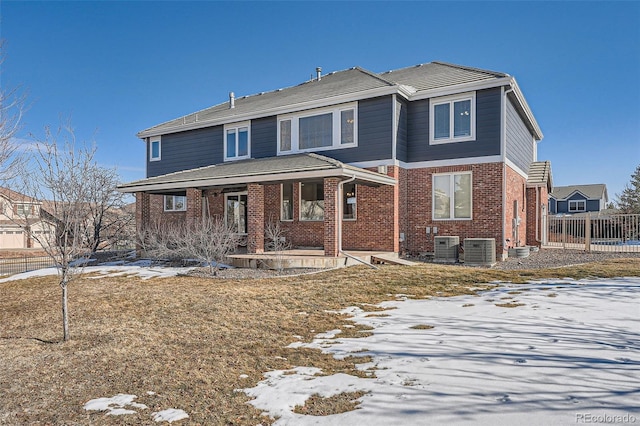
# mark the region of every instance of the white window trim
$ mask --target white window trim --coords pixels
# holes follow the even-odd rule
[[[301,182],[299,188],[298,195],[299,193],[298,202],[299,206],[298,210],[299,216],[299,221],[302,222],[323,222],[324,220],[324,212],[323,214],[323,218],[321,219],[304,219],[302,216],[303,212],[302,203],[302,194],[303,196],[302,184],[305,182]],[[314,182],[307,182],[307,184],[314,184],[323,186],[323,184],[322,183]],[[323,197],[323,202],[325,201]]]
[[[429,117],[429,144],[432,145],[461,142],[470,141],[474,141],[476,132],[476,92],[467,92],[469,93],[458,94],[444,97],[434,98],[430,100]],[[454,102],[463,101],[465,100],[470,100],[471,109],[470,132],[470,136],[456,137],[453,136],[454,130],[454,118],[453,120]],[[435,139],[435,119],[434,115],[435,105],[450,104],[450,137],[446,139]]]
[[[352,103],[339,105],[278,116],[277,135],[277,155],[284,155],[305,152],[313,152],[358,147],[358,115],[357,102]],[[332,146],[300,149],[299,145],[299,119],[309,117],[326,114],[332,113],[333,135]],[[341,144],[341,111],[354,110],[354,142],[347,144]],[[287,120],[291,120],[291,150],[285,151],[281,151],[281,136],[280,131],[281,127],[280,123]]]
[[[248,208],[248,191],[242,191],[238,192],[230,192],[224,194],[224,223],[228,225],[228,215],[227,208],[228,198],[231,196],[235,196],[239,197],[243,195],[247,196],[247,205],[245,205],[245,208]],[[242,231],[234,234],[242,236],[248,235],[248,229],[249,225],[248,220],[248,211],[247,213],[247,222],[245,222],[246,232],[242,233]]]
[[[251,157],[251,121],[243,121],[224,125],[223,133],[224,161],[234,161],[243,159],[247,159]],[[247,127],[247,136],[248,140],[247,155],[241,156],[228,157],[227,152],[227,130],[236,130],[236,152],[238,152],[238,129],[242,128]]]
[[[187,197],[185,196],[165,195],[163,197],[163,211],[166,212],[183,212],[187,210]],[[175,206],[175,197],[184,197],[184,201],[183,208],[181,209],[171,209],[167,209],[166,206],[166,198],[168,197],[173,197],[174,199],[173,206]]]
[[[473,175],[472,171],[465,171],[463,172],[437,173],[432,175],[432,192],[431,196],[432,204],[432,221],[469,221],[473,220]],[[463,175],[466,174],[470,175],[470,197],[471,199],[470,218],[454,218],[455,209],[454,205],[455,199],[454,195],[455,183],[454,185],[456,175]],[[454,178],[450,180],[451,199],[450,200],[449,212],[451,217],[447,218],[435,218],[435,196],[434,198],[435,191],[435,178],[438,176],[449,176]]]
[[[585,200],[568,200],[568,204],[567,208],[569,213],[584,212],[586,212],[587,205],[587,201]],[[578,203],[583,203],[584,207],[583,209],[578,209],[577,207]],[[576,205],[576,208],[574,209],[571,208],[572,204]]]
[[[293,207],[294,199],[294,192],[295,194],[294,188],[296,184],[297,183],[283,183],[281,184],[280,193],[280,221],[285,222],[293,222],[294,218],[294,211]],[[283,189],[285,184],[289,185],[290,184],[292,185],[291,202],[292,206],[292,210],[291,219],[283,219],[284,215],[284,207],[283,203],[284,199],[284,193]]]
[[[161,160],[161,154],[162,148],[161,137],[159,136],[157,137],[151,138],[149,141],[149,160],[150,162],[159,161]],[[155,142],[159,143],[158,144],[158,157],[153,157],[153,151],[152,147]]]

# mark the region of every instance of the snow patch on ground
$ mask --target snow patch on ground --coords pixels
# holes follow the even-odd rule
[[[611,280],[580,280],[543,281],[522,285],[504,284],[478,295],[386,302],[380,305],[388,317],[370,316],[358,308],[348,309],[356,323],[373,327],[372,336],[364,338],[335,338],[335,330],[319,334],[312,343],[295,342],[291,347],[307,347],[319,349],[338,358],[348,356],[371,356],[372,362],[357,365],[360,370],[374,369],[376,378],[360,378],[344,374],[322,376],[320,370],[305,367],[266,373],[264,381],[243,391],[254,398],[250,403],[277,419],[276,425],[338,425],[351,424],[382,425],[429,424],[496,425],[526,424],[530,425],[573,424],[595,416],[640,420],[638,379],[640,372],[640,278],[623,278]],[[357,410],[323,417],[307,416],[293,413],[293,407],[303,404],[313,394],[327,396],[359,390],[368,391]],[[517,307],[495,306],[503,303],[523,304]],[[432,325],[431,329],[411,328],[424,324]]]
[[[108,277],[126,276],[137,275],[143,279],[171,277],[189,272],[193,268],[187,267],[176,268],[164,267],[152,267],[151,261],[141,261],[127,264],[126,266],[120,265],[109,265],[105,264],[98,266],[89,266],[82,268],[82,273],[87,274],[98,274],[98,276],[90,277],[97,279]],[[6,278],[0,279],[0,283],[5,282],[44,276],[56,275],[58,272],[57,268],[46,268],[42,269],[16,274]]]
[[[136,395],[124,394],[119,394],[109,398],[104,397],[90,400],[82,407],[88,411],[106,411],[108,415],[129,415],[136,414],[139,412],[130,408],[134,408],[143,410],[149,408],[144,404],[132,402],[138,397]],[[166,421],[170,423],[176,421],[184,419],[189,417],[187,413],[180,409],[170,408],[162,411],[151,413],[153,420],[157,422]],[[156,392],[148,391],[146,395],[155,395]]]

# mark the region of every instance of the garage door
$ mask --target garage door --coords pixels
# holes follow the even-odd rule
[[[0,249],[20,248],[24,248],[24,235],[23,231],[0,231]]]

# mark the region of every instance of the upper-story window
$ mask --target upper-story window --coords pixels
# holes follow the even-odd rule
[[[437,144],[475,140],[475,92],[432,99],[430,106],[430,144]]]
[[[568,211],[571,212],[585,212],[586,210],[586,201],[584,200],[569,200],[568,203]]]
[[[317,151],[352,147],[357,146],[357,110],[355,102],[329,108],[325,108],[293,114],[284,115],[279,117],[278,132],[278,153],[284,153]]]
[[[226,125],[224,127],[225,138],[224,155],[225,161],[232,160],[242,159],[250,157],[250,122],[237,123]]]
[[[151,139],[150,141],[149,156],[149,160],[152,161],[159,161],[161,158],[161,141],[159,137],[156,139]]]
[[[15,214],[21,217],[27,217],[34,216],[36,213],[36,208],[34,205],[28,204],[16,204],[15,207]]]

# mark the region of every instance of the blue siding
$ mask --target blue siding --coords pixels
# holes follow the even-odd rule
[[[263,158],[277,156],[277,117],[273,116],[271,117],[256,119],[251,121],[251,158]]]
[[[499,155],[501,148],[500,144],[501,110],[501,92],[500,88],[476,91],[476,141],[451,143],[435,145],[429,145],[429,100],[422,100],[409,103],[408,114],[407,156],[410,161],[427,161]]]
[[[396,102],[396,121],[397,125],[396,142],[396,159],[407,163],[407,112],[408,108],[407,103],[399,99]]]
[[[161,139],[161,161],[149,161],[149,143],[147,143],[147,177],[151,177],[183,170],[186,170],[218,163],[223,161],[223,126],[213,127],[188,131],[172,134],[163,135]]]
[[[386,96],[359,101],[358,104],[358,147],[323,151],[317,151],[318,154],[334,158],[345,163],[361,162],[366,161],[384,160],[392,158],[392,148],[393,114],[392,110],[393,100],[392,96]]]
[[[569,200],[575,201],[586,200],[586,212],[596,212],[600,211],[600,200],[587,199],[579,193],[574,193],[566,200],[556,200],[551,196],[549,200],[550,208],[550,214],[570,214],[576,212],[569,212]]]
[[[509,97],[506,103],[506,157],[514,163],[518,167],[525,172],[527,171],[531,162],[534,161],[534,146],[533,137],[527,128],[525,124],[513,105]]]

